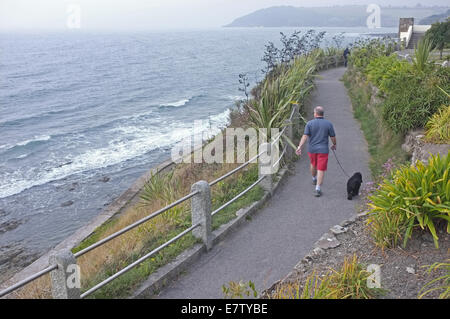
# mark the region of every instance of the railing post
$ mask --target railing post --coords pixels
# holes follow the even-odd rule
[[[294,135],[293,132],[293,121],[288,119],[289,120],[285,120],[286,129],[285,132],[286,137],[292,142],[294,143],[296,142],[293,142]],[[288,145],[287,146],[288,142],[284,142],[286,143],[286,155],[285,153],[286,158],[288,161],[292,161],[293,157],[294,154],[293,149],[290,145]]]
[[[335,66],[338,67],[339,60],[338,56],[335,56]]]
[[[80,271],[75,258],[71,251],[67,250],[68,251],[61,251],[49,257],[50,264],[55,264],[59,267],[50,273],[52,288],[52,293],[53,299],[80,299]]]
[[[272,189],[273,185],[272,176],[273,171],[272,166],[272,150],[271,143],[264,143],[259,145],[259,153],[262,153],[258,161],[258,172],[259,178],[265,177],[260,183],[260,185],[264,191],[266,191],[272,194]]]
[[[212,246],[212,234],[211,211],[211,192],[209,184],[205,181],[200,181],[192,185],[191,191],[199,191],[199,193],[192,197],[191,204],[192,224],[194,225],[201,222],[200,226],[193,230],[194,237],[201,239],[205,245],[207,250],[210,250]]]

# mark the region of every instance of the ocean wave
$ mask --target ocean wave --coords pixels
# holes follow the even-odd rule
[[[229,95],[225,97],[230,100],[235,101],[245,100],[246,98],[246,96],[233,95]]]
[[[15,145],[19,146],[25,146],[31,143],[45,141],[47,141],[51,139],[51,136],[47,135],[44,135],[40,136],[36,136],[32,139],[27,140],[20,142]]]
[[[22,154],[24,155],[20,155],[14,158],[14,160],[19,159],[23,159],[29,156],[31,154]]]
[[[201,132],[206,136],[212,136],[219,133],[221,129],[228,125],[230,110],[227,110],[219,114],[212,116],[207,120],[202,121],[201,127],[195,127],[190,123],[174,123],[165,127],[163,131],[161,128],[154,128],[130,126],[125,126],[116,128],[117,131],[123,133],[109,142],[107,146],[95,149],[88,150],[70,159],[64,159],[65,165],[58,165],[61,160],[56,155],[53,161],[50,157],[48,164],[54,167],[41,167],[37,173],[35,168],[25,168],[22,170],[2,174],[0,178],[0,199],[18,194],[31,187],[42,185],[68,177],[72,175],[82,173],[115,165],[144,155],[150,152],[158,149],[170,147],[183,140],[193,135],[193,132]],[[31,180],[29,176],[33,176]]]
[[[186,105],[189,101],[190,103],[191,98],[187,99],[185,99],[175,102],[163,104],[160,104],[160,107],[180,107]]]
[[[43,135],[39,136],[35,136],[34,138],[19,142],[13,145],[10,144],[0,145],[0,150],[4,150],[7,151],[13,149],[17,147],[22,147],[26,146],[30,144],[43,142],[47,141],[51,139],[51,136],[49,135]]]

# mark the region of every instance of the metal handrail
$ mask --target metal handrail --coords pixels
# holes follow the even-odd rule
[[[74,254],[75,258],[81,257],[90,251],[106,243],[135,228],[151,219],[156,217],[177,205],[191,198],[199,193],[199,191],[195,191],[183,197],[161,209],[134,223],[85,248]],[[182,237],[200,225],[200,223],[192,226],[146,255],[126,267],[102,282],[93,287],[80,296],[82,298],[86,297],[136,266],[161,250]],[[58,268],[58,265],[52,265],[33,275],[11,286],[0,292],[0,298],[18,289],[44,275]],[[243,196],[263,180],[267,176],[263,176],[245,190],[231,200],[220,207],[210,214],[213,216]],[[212,182],[208,185],[212,186],[242,169],[261,156],[265,152],[261,152],[248,161]],[[270,145],[274,145],[284,134],[287,127],[286,125],[279,135]],[[286,145],[282,154],[275,165],[279,162],[286,152]],[[295,108],[293,109],[289,119],[292,120]]]
[[[56,265],[50,266],[29,277],[7,288],[2,291],[0,291],[0,298],[16,290],[33,281],[50,272],[58,268],[59,267],[55,264]]]
[[[177,205],[189,199],[199,193],[199,191],[195,191],[183,197],[169,205],[161,209],[142,219],[132,224],[113,234],[86,248],[74,254],[75,258],[79,257],[113,239],[132,229],[133,229],[151,219],[163,213]]]
[[[254,183],[245,190],[228,202],[224,204],[217,209],[212,212],[211,215],[212,216],[216,215],[218,213],[225,208],[240,198],[252,189],[263,180],[266,176],[264,176],[260,178]]]
[[[290,114],[289,120],[292,120],[295,114],[295,108],[294,106],[291,112],[291,116]]]
[[[273,168],[277,166],[277,165],[281,160],[286,153],[287,149],[287,148],[289,144],[286,143],[286,144],[282,152],[282,154],[281,154],[276,162],[272,167]]]
[[[80,298],[84,298],[97,290],[101,288],[113,280],[127,272],[144,261],[152,256],[157,253],[164,248],[181,238],[193,230],[201,225],[201,223],[197,223],[176,236],[162,245],[158,247],[146,255],[142,257],[126,267],[95,286],[90,289],[81,295]]]
[[[272,140],[271,146],[272,146],[276,143],[277,143],[280,138],[282,137],[285,132],[287,128],[287,127],[286,125],[283,129],[274,140],[273,142]]]
[[[247,166],[252,162],[261,156],[263,152],[261,152],[248,161],[244,163],[238,167],[225,174],[217,179],[210,183],[209,184],[210,186],[214,186],[215,185],[221,181],[234,174]]]

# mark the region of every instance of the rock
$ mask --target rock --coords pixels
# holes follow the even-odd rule
[[[4,209],[0,209],[0,217],[2,217],[7,215],[6,211]]]
[[[21,223],[20,221],[16,220],[11,220],[0,224],[0,234],[16,229]]]
[[[106,176],[105,176],[98,181],[100,181],[105,183],[110,181],[110,177]]]
[[[422,233],[421,239],[426,242],[433,243],[434,243],[434,239],[432,235],[428,233],[424,233],[423,235]]]
[[[70,161],[59,165],[58,168],[62,168],[61,167],[69,165],[73,163],[73,161]]]
[[[412,155],[411,163],[416,163],[417,159],[425,163],[426,163],[431,155],[441,154],[442,155],[446,155],[450,149],[450,145],[446,144],[436,144],[428,143],[423,140],[424,134],[424,129],[411,131],[405,138],[405,142],[401,148]]]
[[[365,211],[367,212],[363,212],[356,215],[359,217],[362,217],[367,216],[369,212]]]
[[[342,222],[341,221],[340,226],[345,227],[350,225],[354,223],[348,220],[346,220]]]
[[[313,254],[318,255],[320,255],[324,253],[325,252],[322,248],[316,247],[315,249],[314,247]]]
[[[415,269],[411,267],[406,267],[406,271],[411,274],[415,274]]]
[[[344,233],[348,231],[348,228],[343,227],[339,225],[336,225],[331,228],[330,229],[331,232],[336,235]]]
[[[357,219],[358,216],[357,215],[353,215],[348,221],[352,223],[355,223]]]
[[[315,245],[316,248],[320,248],[324,250],[338,247],[339,245],[340,247],[340,243],[337,239],[333,234],[326,233],[326,234],[321,237],[321,238]]]
[[[72,205],[75,203],[71,200],[67,201],[61,204],[61,207],[67,207]]]

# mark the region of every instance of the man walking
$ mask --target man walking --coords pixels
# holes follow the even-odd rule
[[[324,178],[324,174],[327,169],[329,149],[329,136],[333,142],[332,149],[336,151],[336,138],[334,128],[331,122],[324,119],[324,108],[318,105],[314,110],[314,119],[308,122],[305,128],[304,134],[299,144],[296,153],[299,157],[302,153],[302,147],[308,140],[308,154],[310,158],[310,166],[313,182],[316,187],[314,195],[319,198],[322,195],[321,188]]]
[[[344,50],[343,54],[344,60],[344,66],[347,67],[348,63],[348,55],[350,55],[350,51],[348,47]]]

